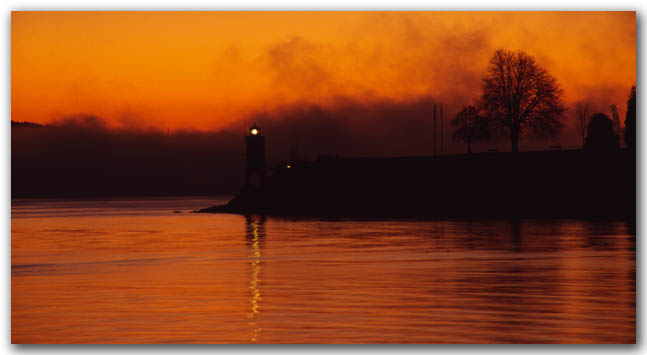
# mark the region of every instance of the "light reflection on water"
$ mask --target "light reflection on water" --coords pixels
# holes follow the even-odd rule
[[[91,201],[12,200],[12,343],[502,343],[635,343],[635,229],[622,222],[592,222],[573,220],[539,221],[380,221],[308,220],[181,213],[214,204],[214,200],[167,199],[163,200]]]
[[[257,342],[258,336],[260,329],[257,323],[257,316],[258,316],[261,298],[260,285],[261,258],[262,260],[260,245],[261,241],[264,237],[264,230],[265,218],[262,216],[246,216],[247,236],[250,240],[252,253],[251,257],[251,278],[249,287],[251,291],[251,312],[246,316],[250,319],[249,324],[252,328],[252,334],[250,342],[254,343]]]

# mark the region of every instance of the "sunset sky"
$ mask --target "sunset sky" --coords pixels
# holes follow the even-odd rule
[[[255,114],[301,103],[333,106],[349,101],[369,105],[374,102],[407,102],[428,96],[445,103],[449,115],[478,98],[485,69],[494,51],[500,48],[525,51],[551,72],[562,86],[567,104],[580,99],[592,100],[596,110],[609,114],[609,104],[616,104],[623,121],[629,89],[636,82],[636,25],[635,12],[121,12],[13,12],[11,22],[11,120],[47,123],[74,114],[95,114],[115,126],[211,130],[246,124]]]

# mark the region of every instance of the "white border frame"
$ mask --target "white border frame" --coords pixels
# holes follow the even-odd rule
[[[643,124],[645,117],[643,109],[644,97],[641,90],[644,79],[643,65],[644,31],[643,25],[647,3],[635,0],[597,1],[572,0],[566,3],[562,0],[527,0],[522,3],[512,0],[479,1],[471,0],[438,1],[410,0],[355,0],[351,2],[340,0],[314,0],[305,4],[296,0],[235,0],[224,1],[190,0],[181,1],[155,0],[101,0],[89,2],[78,0],[49,1],[28,0],[24,1],[9,1],[0,3],[2,18],[0,45],[6,52],[0,57],[2,81],[0,87],[0,103],[6,116],[4,124],[0,125],[0,136],[5,140],[1,146],[0,163],[6,173],[0,174],[2,201],[1,207],[4,241],[2,245],[5,268],[0,273],[0,284],[5,290],[0,295],[3,300],[1,309],[0,332],[2,354],[27,353],[105,353],[111,354],[206,353],[250,353],[263,352],[280,354],[309,352],[316,353],[358,353],[363,354],[386,353],[427,353],[454,354],[485,353],[489,354],[512,353],[591,354],[646,353],[642,326],[642,302],[645,298],[641,286],[645,279],[641,264],[643,225],[647,212],[641,207],[644,200],[643,178],[645,150],[647,146],[640,138],[647,137],[647,125]],[[378,345],[354,346],[182,346],[167,345],[133,346],[105,345],[80,346],[10,345],[11,314],[10,309],[11,267],[10,227],[11,223],[11,181],[10,172],[11,166],[10,105],[11,83],[10,78],[11,18],[10,11],[55,10],[64,11],[87,10],[122,10],[129,11],[164,10],[379,10],[433,10],[437,11],[460,10],[520,10],[524,11],[625,10],[637,10],[637,72],[639,132],[637,171],[637,289],[637,322],[636,333],[637,346],[587,345],[536,345],[520,345],[498,346],[491,345],[457,346],[437,345],[415,346]]]

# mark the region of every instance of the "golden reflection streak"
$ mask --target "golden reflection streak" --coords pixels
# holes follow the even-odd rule
[[[261,258],[260,240],[262,235],[261,226],[264,222],[262,217],[254,216],[247,218],[248,228],[248,237],[251,238],[252,253],[249,258],[252,258],[251,265],[251,278],[249,284],[251,295],[251,309],[247,316],[249,320],[248,323],[252,328],[251,342],[257,342],[258,336],[261,329],[257,324],[257,317],[258,319],[261,298],[260,285],[260,280],[259,276],[261,268],[260,264]]]

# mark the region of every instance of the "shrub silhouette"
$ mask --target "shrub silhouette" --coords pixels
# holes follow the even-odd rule
[[[452,136],[453,139],[465,142],[467,146],[467,152],[471,154],[471,143],[480,141],[489,140],[489,133],[486,120],[480,116],[477,109],[473,106],[466,106],[457,114],[454,120],[452,120],[451,124],[454,128]]]
[[[630,149],[635,150],[636,146],[636,88],[634,85],[631,89],[628,101],[627,102],[627,109],[625,121],[625,125],[624,138],[625,142]]]
[[[619,149],[619,144],[618,137],[613,128],[613,121],[606,115],[602,113],[597,113],[592,116],[589,123],[587,131],[588,132],[584,148],[587,150],[596,151],[610,151]]]

